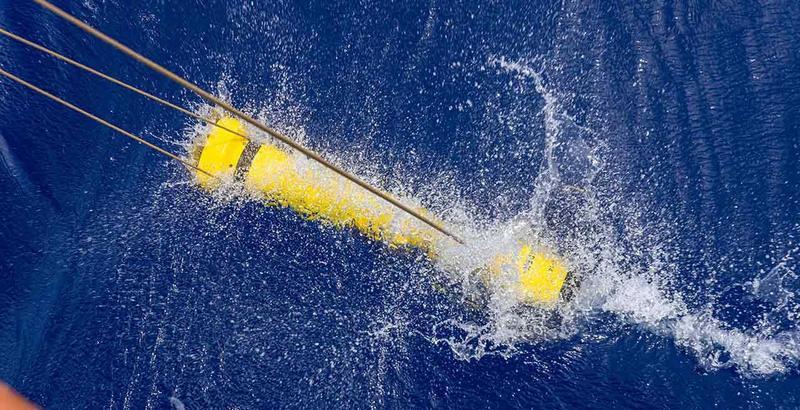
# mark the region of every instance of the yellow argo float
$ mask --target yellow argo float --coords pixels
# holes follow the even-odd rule
[[[306,218],[325,222],[341,228],[354,228],[373,240],[379,240],[393,247],[411,247],[421,249],[432,259],[437,259],[442,246],[452,246],[451,240],[429,226],[348,180],[312,161],[271,144],[258,144],[243,137],[246,133],[245,127],[237,118],[226,117],[219,119],[199,148],[198,167],[216,178],[198,172],[196,176],[200,186],[210,190],[215,189],[223,179],[241,179],[248,191],[263,197],[268,203],[291,208]],[[495,256],[483,269],[485,279],[511,289],[518,300],[524,304],[551,305],[557,302],[567,276],[567,270],[558,258],[542,252],[535,252],[531,245],[521,244],[518,249]]]

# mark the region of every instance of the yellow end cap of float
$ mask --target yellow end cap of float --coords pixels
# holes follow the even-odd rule
[[[208,136],[201,153],[197,167],[215,176],[223,178],[228,176],[233,177],[237,164],[248,142],[246,138],[242,137],[246,132],[243,124],[236,118],[226,117],[217,121]],[[212,188],[216,180],[204,174],[197,172],[197,178],[203,187]],[[235,131],[238,135],[228,130]]]
[[[502,275],[512,275],[513,281],[510,285],[513,289],[518,300],[522,303],[534,305],[544,305],[549,306],[555,304],[558,300],[565,283],[568,273],[566,268],[560,259],[544,252],[535,252],[531,246],[526,244],[522,246],[515,256],[509,254],[497,256],[490,270],[495,280]]]
[[[557,302],[567,277],[567,270],[559,259],[541,252],[533,252],[530,246],[524,245],[519,254],[520,270],[517,290],[522,301],[529,303],[540,303],[551,304]],[[527,266],[520,262],[527,260]]]

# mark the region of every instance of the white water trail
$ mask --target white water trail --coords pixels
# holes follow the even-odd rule
[[[581,187],[586,198],[581,208],[572,214],[579,217],[580,232],[575,242],[566,246],[573,273],[581,275],[582,281],[574,299],[560,310],[568,326],[576,326],[544,334],[565,336],[582,329],[584,324],[598,313],[610,313],[623,324],[633,325],[673,340],[675,344],[694,355],[702,367],[708,370],[734,368],[742,375],[760,377],[786,373],[797,367],[800,355],[797,332],[776,333],[757,329],[737,329],[712,316],[713,306],[698,310],[689,309],[680,291],[668,290],[671,277],[681,274],[679,266],[671,261],[679,257],[661,245],[669,234],[669,226],[661,221],[647,221],[640,217],[640,209],[610,188],[593,184],[593,175],[588,175]],[[568,140],[562,132],[564,126],[576,126],[560,105],[557,93],[546,86],[540,73],[525,62],[510,62],[503,58],[494,58],[489,63],[499,69],[501,75],[512,75],[532,81],[544,101],[543,118],[547,135],[543,149],[546,162],[539,177],[528,216],[535,227],[547,219],[545,210],[554,193],[565,187],[565,181],[560,180],[559,161],[565,161],[555,153],[560,145],[582,143],[579,139]],[[794,294],[782,284],[785,278],[795,278],[794,273],[787,270],[787,261],[783,260],[766,275],[766,280],[756,281],[754,286],[770,289],[769,295]],[[489,336],[499,342],[531,339],[524,334],[509,338],[507,334],[500,333]],[[609,226],[610,218],[622,219],[625,229],[622,236]],[[602,162],[592,157],[588,162],[597,166],[592,172],[601,172]],[[596,199],[602,196],[613,203],[601,203]],[[533,232],[547,238],[547,232]],[[507,321],[501,313],[495,318]]]

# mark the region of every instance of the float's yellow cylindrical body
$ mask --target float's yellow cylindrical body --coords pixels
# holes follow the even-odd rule
[[[442,239],[433,229],[355,184],[330,170],[299,155],[289,153],[271,144],[261,144],[256,147],[252,158],[243,158],[246,148],[253,143],[242,137],[219,127],[213,127],[203,148],[198,163],[198,167],[218,177],[232,177],[239,172],[249,190],[263,194],[268,201],[290,208],[310,219],[323,221],[337,226],[354,228],[373,239],[382,241],[392,246],[412,246],[430,253],[435,252],[437,242]],[[243,135],[245,131],[239,120],[224,117],[217,124]],[[219,181],[206,175],[198,174],[200,184],[212,189]]]
[[[384,242],[393,247],[414,247],[422,250],[435,259],[440,246],[448,239],[427,225],[332,171],[300,155],[287,152],[272,144],[257,144],[242,137],[246,131],[240,120],[225,117],[219,120],[206,139],[198,160],[198,167],[216,177],[212,178],[201,173],[196,174],[200,185],[213,190],[222,179],[240,178],[249,190],[263,196],[267,202],[290,208],[307,218],[326,222],[342,228],[354,228],[370,238]],[[510,275],[516,296],[521,302],[532,304],[552,304],[557,301],[567,276],[567,270],[558,259],[541,252],[534,252],[530,246],[522,244],[520,248],[506,254],[497,255],[485,268],[487,280],[491,280]],[[220,127],[234,130],[238,135]]]

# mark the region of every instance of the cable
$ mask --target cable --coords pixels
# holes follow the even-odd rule
[[[172,103],[122,81],[63,55],[59,53],[4,29],[0,27],[0,34],[4,35],[12,39],[42,52],[50,55],[80,69],[125,88],[160,104],[178,111],[186,115],[244,138],[249,138],[236,131],[217,124],[213,121],[176,104]]]
[[[160,153],[168,157],[177,161],[190,168],[216,179],[217,177],[170,152],[150,142],[88,112],[16,76],[0,68],[0,74],[38,93],[99,123]]]

